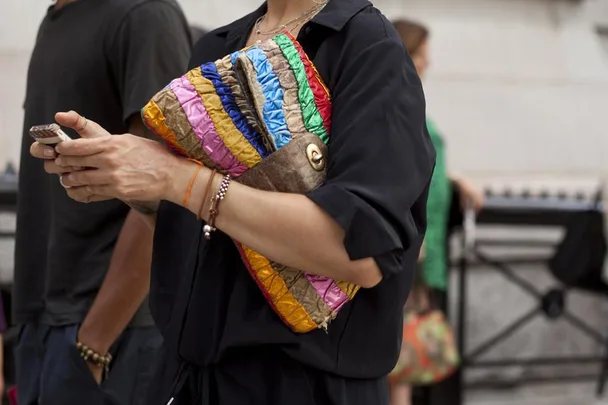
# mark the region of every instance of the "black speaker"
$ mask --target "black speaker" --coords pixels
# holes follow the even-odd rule
[[[563,239],[557,247],[556,251],[549,263],[550,270],[557,279],[567,286],[601,294],[608,295],[608,285],[603,278],[604,266],[607,251],[603,212],[596,210],[574,214],[566,226],[566,232]]]

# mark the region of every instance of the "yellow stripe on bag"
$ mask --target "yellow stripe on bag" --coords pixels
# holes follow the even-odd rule
[[[180,146],[174,133],[166,124],[166,119],[162,111],[154,100],[150,100],[142,110],[142,117],[146,125],[146,126],[172,146],[175,150],[184,155],[187,155],[186,151]]]
[[[346,294],[350,301],[351,300],[352,300],[360,288],[360,286],[350,283],[342,281],[336,281],[336,283],[341,290]]]
[[[194,86],[215,126],[218,134],[230,152],[241,162],[250,168],[254,166],[262,160],[261,156],[238,129],[224,108],[220,99],[212,82],[203,76],[200,68],[189,71],[186,76],[190,83]]]
[[[293,331],[300,333],[304,333],[318,328],[317,326],[303,306],[298,302],[288,289],[284,281],[274,269],[268,259],[256,252],[240,244],[240,246],[247,262],[246,264],[255,279],[261,286],[265,295],[269,299],[279,315],[291,326]]]

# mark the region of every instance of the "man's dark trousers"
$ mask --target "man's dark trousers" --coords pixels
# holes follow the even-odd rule
[[[136,327],[127,329],[115,344],[111,351],[114,358],[108,375],[101,385],[97,384],[75,345],[79,325],[55,327],[43,325],[28,324],[23,326],[15,353],[17,366],[18,398],[18,405],[143,405],[150,380],[153,375],[158,351],[162,343],[162,338],[156,327]]]

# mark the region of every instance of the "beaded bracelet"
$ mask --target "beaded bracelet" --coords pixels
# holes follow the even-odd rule
[[[81,342],[77,340],[76,346],[82,358],[87,362],[104,369],[105,373],[108,374],[109,370],[109,366],[112,360],[112,355],[109,353],[102,355],[96,352]]]
[[[204,234],[206,239],[210,239],[211,233],[216,230],[215,225],[215,220],[219,212],[218,209],[220,203],[224,198],[225,196],[231,181],[231,177],[229,173],[223,177],[223,178],[217,193],[212,199],[210,204],[209,213],[209,219],[207,224],[203,227]]]

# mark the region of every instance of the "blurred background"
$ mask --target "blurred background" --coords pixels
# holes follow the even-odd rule
[[[596,394],[600,380],[601,360],[608,334],[608,295],[557,280],[549,265],[570,224],[552,217],[537,225],[525,219],[513,220],[513,211],[526,210],[527,218],[540,218],[540,214],[595,210],[603,213],[603,191],[608,184],[608,0],[376,0],[374,4],[390,18],[404,17],[424,22],[431,30],[431,66],[425,85],[429,113],[439,125],[448,145],[448,164],[452,172],[466,174],[489,195],[490,214],[481,214],[477,226],[467,231],[475,234],[475,250],[483,250],[484,261],[474,253],[463,259],[462,232],[454,234],[452,256],[451,314],[463,330],[465,355],[504,329],[513,334],[487,347],[477,359],[491,362],[485,367],[465,367],[462,389],[466,404],[550,404],[569,405],[604,403]],[[17,167],[22,129],[22,107],[28,63],[38,25],[50,2],[41,0],[1,0],[3,22],[0,27],[0,167]],[[243,0],[212,0],[180,0],[190,24],[209,29],[228,23],[253,9],[259,1]],[[8,239],[0,245],[3,284],[10,285],[12,266],[12,240]],[[518,322],[529,310],[539,308],[546,310],[536,318]],[[564,298],[564,307],[585,325],[564,318],[560,304]],[[553,359],[537,367],[511,360],[523,359],[528,363],[545,358]],[[10,213],[2,221],[8,230],[15,226]],[[562,312],[553,317],[547,307],[554,305]],[[560,355],[569,358],[564,365],[555,360]],[[563,294],[545,296],[552,288]],[[515,320],[517,328],[508,329]]]
[[[432,31],[431,68],[425,84],[429,108],[450,143],[450,164],[453,169],[480,177],[502,175],[570,175],[607,174],[608,165],[605,161],[608,139],[604,131],[608,123],[608,0],[379,0],[374,2],[389,18],[404,16],[418,19],[428,24]],[[42,0],[2,0],[3,23],[0,27],[0,89],[4,92],[0,112],[0,161],[17,161],[21,126],[21,113],[27,66],[39,23],[49,2]],[[232,21],[254,8],[258,1],[231,0],[229,8],[220,0],[179,0],[191,23],[210,29]]]

